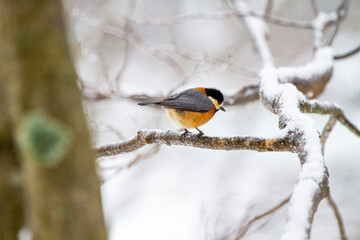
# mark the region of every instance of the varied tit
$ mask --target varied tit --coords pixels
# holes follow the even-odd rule
[[[182,92],[173,95],[161,101],[155,102],[142,103],[138,103],[138,105],[157,105],[161,106],[166,110],[167,114],[175,123],[184,128],[185,132],[184,134],[188,133],[187,128],[196,128],[199,132],[200,136],[204,134],[198,127],[206,123],[213,117],[215,113],[219,110],[226,111],[223,107],[223,103],[224,99],[223,95],[218,89],[208,88],[199,87],[197,88],[188,89]]]

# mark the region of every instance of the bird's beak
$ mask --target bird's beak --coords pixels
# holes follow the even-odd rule
[[[225,113],[226,111],[224,107],[221,107],[220,110],[224,111]]]

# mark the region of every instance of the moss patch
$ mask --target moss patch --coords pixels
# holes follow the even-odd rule
[[[45,114],[33,112],[26,115],[22,121],[18,134],[19,143],[23,150],[35,161],[42,166],[53,167],[57,165],[65,156],[69,150],[71,139],[71,135],[69,129],[65,125]]]

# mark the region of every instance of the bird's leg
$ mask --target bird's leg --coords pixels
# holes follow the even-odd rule
[[[196,127],[196,130],[200,131],[199,132],[198,136],[199,135],[200,136],[205,135],[203,134],[205,133]]]
[[[181,138],[182,137],[188,134],[189,133],[191,132],[189,131],[185,128],[183,129],[184,131],[185,132],[181,134]]]

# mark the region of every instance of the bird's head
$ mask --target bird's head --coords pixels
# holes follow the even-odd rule
[[[207,96],[213,103],[217,112],[219,110],[225,111],[224,106],[223,108],[224,99],[223,95],[218,89],[210,88],[205,88],[205,91]]]

